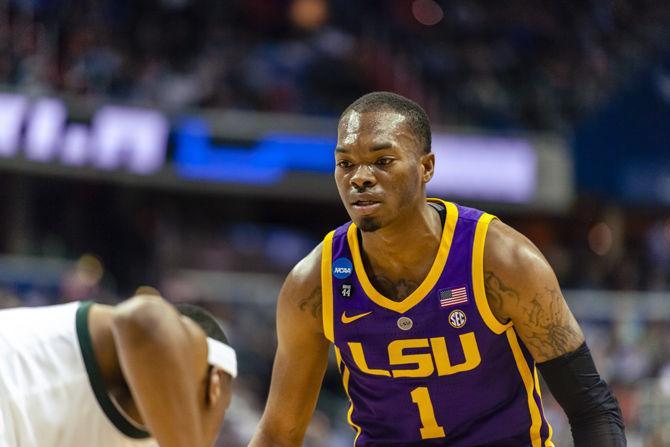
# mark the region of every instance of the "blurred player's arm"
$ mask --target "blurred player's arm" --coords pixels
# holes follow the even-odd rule
[[[186,324],[174,308],[158,296],[142,295],[131,298],[115,308],[112,324],[112,332],[121,368],[134,400],[149,431],[161,447],[205,447],[207,435],[204,431],[199,403],[204,392],[202,378],[206,378],[207,360],[207,347],[205,334],[198,328]]]
[[[273,367],[271,385],[265,410],[256,433],[250,443],[250,447],[296,447],[301,445],[305,432],[313,414],[327,364],[329,348],[329,341],[324,337],[321,310],[321,289],[320,276],[321,246],[319,246],[299,263],[288,276],[279,295],[277,311],[277,325],[278,345]]]
[[[568,416],[576,447],[616,447],[625,445],[623,421],[618,403],[605,382],[598,374],[580,328],[563,297],[555,273],[541,253],[527,238],[498,220],[492,220],[485,243],[484,262],[484,275],[487,298],[494,315],[503,323],[512,321],[515,329],[537,363],[539,369],[553,394]]]

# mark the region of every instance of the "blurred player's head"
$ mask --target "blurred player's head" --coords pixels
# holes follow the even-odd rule
[[[425,186],[433,174],[434,156],[431,152],[431,136],[430,123],[426,113],[418,104],[397,94],[386,92],[375,92],[363,96],[350,105],[341,115],[338,130],[338,141],[335,155],[336,159],[335,178],[341,198],[352,220],[362,231],[371,232],[403,220],[425,202]]]
[[[200,395],[205,397],[202,402],[204,418],[203,422],[209,437],[209,445],[213,444],[220,430],[223,419],[231,399],[231,388],[232,376],[220,367],[210,364],[200,384],[201,390]],[[207,337],[228,345],[228,342],[222,327],[213,315],[201,307],[187,304],[180,304],[176,306],[178,311],[199,326],[205,333]]]

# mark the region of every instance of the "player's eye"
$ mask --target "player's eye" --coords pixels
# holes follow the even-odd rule
[[[393,160],[391,157],[385,157],[378,159],[375,163],[376,165],[383,166],[389,165]]]
[[[342,168],[348,168],[354,165],[350,162],[346,160],[339,160],[341,161],[337,161],[336,166]]]

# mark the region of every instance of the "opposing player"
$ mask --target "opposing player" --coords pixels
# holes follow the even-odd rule
[[[0,311],[0,447],[65,447],[84,446],[107,447],[143,446],[206,447],[214,443],[230,400],[231,379],[237,372],[235,353],[227,344],[224,333],[214,318],[204,310],[194,306],[184,306],[178,311],[158,296],[139,295],[113,307],[84,302],[37,308],[22,308]]]
[[[355,447],[387,446],[552,446],[552,430],[543,412],[536,364],[569,418],[576,447],[625,446],[624,430],[619,405],[597,372],[579,326],[567,306],[551,267],[529,240],[489,214],[437,199],[426,199],[425,187],[433,175],[430,124],[424,111],[416,104],[396,94],[380,92],[363,96],[345,110],[339,122],[335,178],[342,201],[352,221],[335,230],[289,273],[279,297],[277,314],[278,342],[269,399],[251,447],[299,446],[314,409],[332,342],[350,403],[348,419],[355,432]]]

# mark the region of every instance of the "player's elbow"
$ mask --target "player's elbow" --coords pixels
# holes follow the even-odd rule
[[[115,308],[114,315],[111,323],[113,331],[118,334],[123,334],[124,338],[129,338],[141,340],[145,340],[149,338],[154,334],[165,318],[168,305],[162,298],[148,295],[140,295],[132,298],[122,303]]]
[[[277,421],[273,422],[268,419],[267,415],[264,415],[260,422],[256,433],[249,447],[298,447],[302,445],[305,430],[294,426]]]
[[[607,383],[602,379],[598,373],[587,345],[583,343],[578,349],[554,359],[541,363],[537,365],[554,397],[564,410],[569,420],[576,446],[598,447],[603,446],[614,447],[625,446],[624,423],[619,404]]]
[[[584,405],[584,408],[589,408],[590,412],[582,409],[574,409],[567,413],[574,442],[575,447],[596,447],[600,446],[617,447],[624,447],[626,444],[624,420],[618,403],[611,393],[607,393],[600,402],[590,402],[590,405]]]
[[[583,393],[581,401],[569,404],[565,404],[564,410],[573,429],[581,427],[586,428],[598,425],[605,425],[612,424],[620,429],[624,429],[624,423],[622,413],[618,401],[605,381],[601,379],[597,383],[590,387],[588,391]]]

